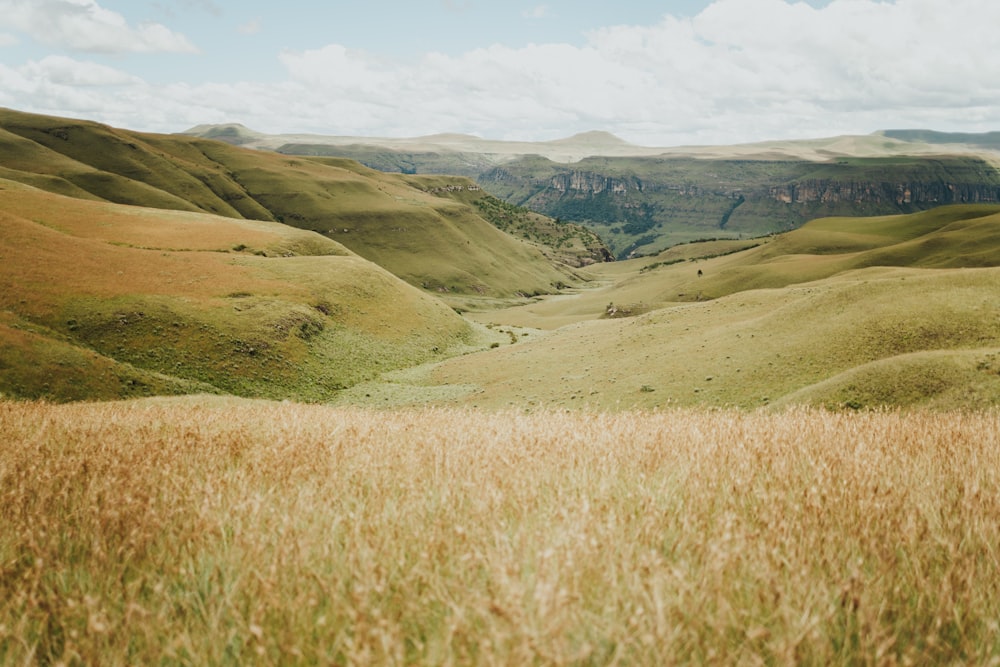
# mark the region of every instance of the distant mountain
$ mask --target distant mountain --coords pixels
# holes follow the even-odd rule
[[[589,157],[690,157],[706,159],[773,160],[798,160],[821,161],[839,157],[882,157],[898,155],[936,155],[943,152],[979,154],[983,151],[1000,150],[1000,132],[977,134],[940,133],[927,130],[885,130],[866,135],[847,135],[809,139],[768,141],[729,145],[653,147],[632,144],[610,133],[596,130],[548,141],[510,141],[486,139],[467,134],[445,133],[409,138],[371,137],[307,134],[286,134],[270,135],[254,131],[237,123],[217,125],[198,125],[181,134],[205,138],[214,138],[252,148],[288,153],[348,157],[343,152],[381,149],[383,153],[406,156],[414,173],[437,173],[442,155],[460,155],[469,166],[455,174],[475,177],[478,165],[496,166],[525,156],[541,156],[556,162],[571,163]]]
[[[576,145],[581,144],[593,146],[617,147],[630,146],[635,147],[611,133],[603,131],[591,131],[587,132],[579,133],[567,138],[554,140],[544,143],[559,145]]]
[[[607,132],[595,131],[580,133],[567,138],[538,142],[491,140],[466,134],[446,133],[409,138],[366,137],[304,134],[268,135],[252,131],[239,124],[200,125],[181,133],[202,138],[213,138],[253,148],[288,153],[345,157],[344,149],[357,150],[360,146],[370,150],[376,148],[433,162],[442,154],[454,154],[477,155],[472,163],[493,165],[525,155],[541,155],[557,161],[571,162],[593,155],[615,155],[619,156],[656,155],[668,149],[643,147],[631,144]],[[417,167],[419,173],[440,173],[435,171]],[[459,172],[458,175],[475,175],[468,172]]]
[[[200,125],[190,129],[186,134],[199,137],[224,141],[233,145],[245,145],[263,139],[266,135],[252,130],[238,123],[218,125]]]
[[[919,129],[915,130],[887,130],[880,133],[887,137],[908,142],[921,142],[934,145],[940,145],[965,146],[996,151],[1000,151],[1000,132],[970,133],[942,132],[930,130]]]
[[[755,236],[796,228],[814,217],[829,215],[873,215],[913,212],[948,203],[994,202],[1000,198],[1000,133],[970,134],[941,133],[924,130],[889,130],[861,136],[843,136],[791,141],[770,141],[730,146],[654,148],[633,145],[607,132],[593,131],[547,142],[503,142],[449,134],[411,139],[312,137],[281,143],[289,137],[262,137],[246,145],[293,155],[349,157],[377,170],[406,173],[446,173],[464,175],[506,202],[588,227],[608,244],[618,258],[654,253],[672,245],[698,239]],[[215,130],[202,128],[203,136]]]

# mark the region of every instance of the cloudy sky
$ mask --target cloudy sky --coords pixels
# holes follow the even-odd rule
[[[0,0],[0,106],[27,111],[91,119],[134,130],[178,132],[200,123],[240,122],[259,131],[378,136],[416,136],[441,132],[463,132],[496,139],[548,140],[599,128],[642,145],[714,144],[869,133],[879,129],[919,127],[953,131],[1000,130],[1000,53],[996,33],[1000,20],[1000,1],[985,0],[349,0]]]

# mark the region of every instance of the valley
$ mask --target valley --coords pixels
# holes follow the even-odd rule
[[[915,212],[945,204],[1000,202],[1000,154],[994,134],[954,134],[919,131],[888,130],[870,135],[725,146],[655,148],[632,145],[604,132],[590,132],[555,141],[530,143],[488,141],[464,135],[440,135],[407,139],[307,136],[270,136],[232,125],[191,128],[192,136],[213,137],[247,147],[293,155],[346,157],[385,172],[461,174],[502,200],[563,221],[580,224],[598,235],[617,259],[651,255],[679,243],[712,238],[746,238],[787,231],[818,217],[837,215],[878,215]]]
[[[987,663],[996,658],[998,462],[1000,386],[1000,208],[987,155],[845,157],[834,163],[657,157],[581,158],[568,178],[550,158],[511,157],[564,184],[567,198],[603,184],[608,201],[635,193],[579,169],[600,163],[598,174],[635,159],[724,181],[728,194],[671,194],[687,228],[613,262],[617,238],[504,200],[465,175],[384,173],[343,157],[292,155],[183,135],[157,135],[0,110],[0,434],[0,664],[359,664],[912,664]],[[829,175],[841,169],[915,174],[903,207],[891,178],[883,189]],[[555,145],[567,157],[587,144],[627,150],[600,134]],[[709,238],[693,220],[708,212],[726,222]],[[789,179],[776,201],[761,173]],[[613,227],[632,224],[605,207]],[[865,199],[892,201],[889,213]],[[794,180],[806,163],[814,177]]]
[[[992,406],[1000,399],[1000,284],[1000,205],[990,202],[997,187],[985,157],[841,158],[835,163],[641,158],[672,178],[710,177],[729,189],[725,230],[738,237],[679,242],[660,252],[618,262],[594,232],[506,202],[462,176],[383,173],[343,158],[291,156],[181,135],[145,135],[91,123],[8,112],[0,115],[4,163],[0,202],[4,220],[3,369],[0,390],[7,397],[70,400],[203,392],[384,407],[415,405],[623,410],[678,406],[757,408],[801,403],[835,409]],[[837,191],[841,168],[857,173],[899,169],[929,187],[879,193],[895,207],[942,204],[918,213],[873,216],[859,189]],[[577,161],[566,194],[600,184],[583,176],[587,164],[613,170],[617,157]],[[821,216],[802,221],[766,214],[777,206],[815,212],[851,210],[851,216]],[[813,176],[777,193],[760,178],[785,179],[807,163]],[[599,195],[632,197],[610,181]],[[524,157],[550,176],[557,163]],[[605,137],[591,135],[579,140],[624,149]]]
[[[481,407],[538,409],[548,406],[604,411],[672,406],[761,407],[806,404],[833,409],[876,408],[880,406],[954,408],[994,406],[1000,399],[1000,244],[1000,206],[945,207],[903,217],[816,220],[795,231],[758,242],[719,242],[678,246],[658,257],[604,264],[592,269],[595,286],[573,294],[546,298],[512,308],[469,313],[469,317],[517,337],[518,344],[475,356],[451,359],[410,378],[418,385],[463,387],[465,395],[451,403]],[[397,381],[386,385],[382,396],[370,385],[365,394],[386,402],[413,399],[413,388]]]

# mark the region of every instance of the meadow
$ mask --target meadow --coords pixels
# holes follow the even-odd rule
[[[804,408],[771,411],[684,409],[616,412],[506,411],[430,408],[385,412],[215,397],[100,403],[0,403],[0,664],[540,664],[1000,664],[1000,413],[989,411],[835,413]]]

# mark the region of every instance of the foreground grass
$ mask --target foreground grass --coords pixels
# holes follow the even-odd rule
[[[231,663],[436,664],[905,663],[987,662],[1000,658],[1000,414],[990,413],[832,413],[794,409],[780,414],[682,410],[612,414],[481,412],[442,409],[384,412],[212,399],[213,405],[182,401],[62,405],[0,402],[0,663],[201,664]]]

